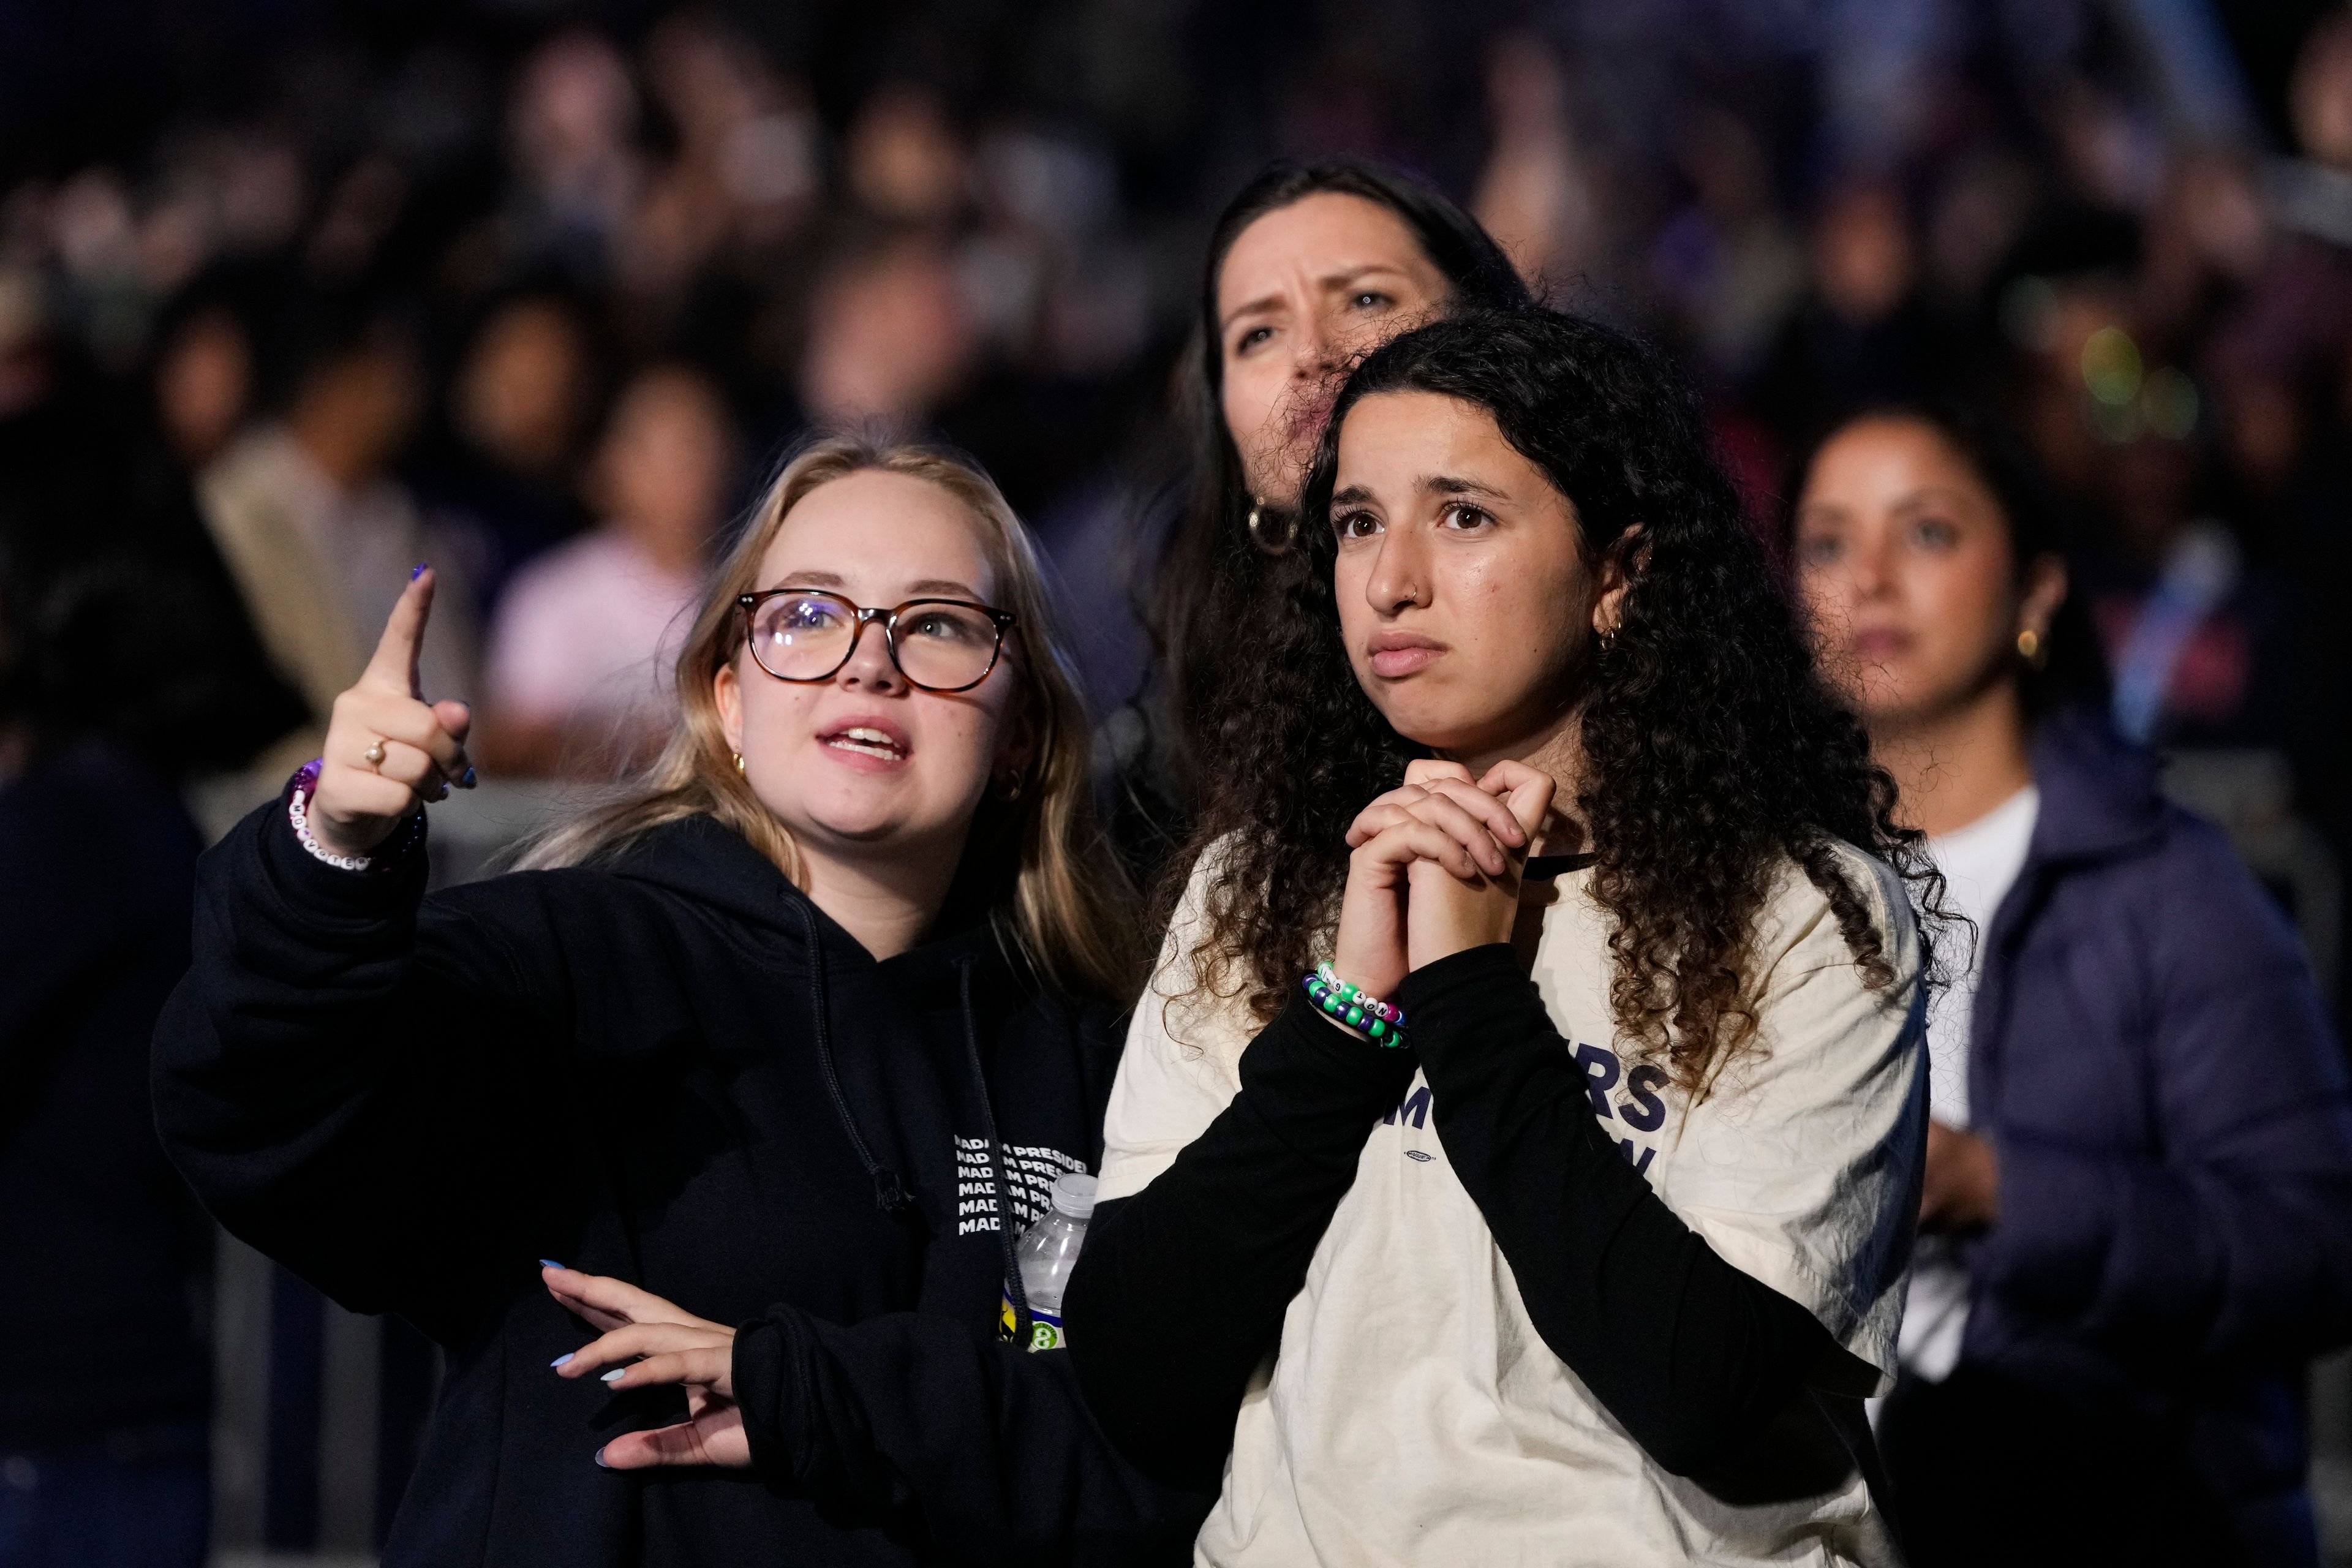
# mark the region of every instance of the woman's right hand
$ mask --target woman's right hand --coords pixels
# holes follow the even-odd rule
[[[1391,997],[1408,972],[1405,915],[1409,869],[1416,860],[1433,861],[1465,881],[1505,874],[1512,853],[1526,847],[1527,835],[1505,801],[1480,789],[1469,771],[1459,763],[1425,759],[1408,764],[1405,784],[1375,799],[1357,818],[1346,837],[1352,852],[1332,964],[1339,977],[1377,996]]]
[[[377,648],[358,681],[335,700],[321,759],[320,775],[307,812],[312,835],[329,853],[355,857],[370,853],[425,802],[445,797],[450,785],[473,787],[472,769],[464,746],[471,714],[462,701],[425,702],[418,676],[418,658],[434,594],[435,575],[425,567],[408,584],[389,618]]]

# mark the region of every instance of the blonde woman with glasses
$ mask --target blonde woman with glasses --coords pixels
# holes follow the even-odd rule
[[[541,840],[514,874],[429,894],[425,805],[472,782],[463,703],[426,701],[415,675],[435,584],[420,567],[362,680],[338,700],[322,756],[205,858],[194,965],[159,1029],[157,1104],[167,1147],[225,1225],[355,1310],[401,1312],[443,1345],[447,1369],[425,1456],[385,1550],[386,1564],[874,1563],[1181,1556],[1204,1504],[1144,1483],[1114,1457],[1085,1415],[1061,1352],[1024,1353],[997,1338],[1001,1311],[1027,1328],[1013,1243],[1061,1173],[1093,1170],[1132,971],[1131,906],[1088,818],[1085,736],[1028,538],[984,475],[936,453],[834,440],[807,449],[781,473],[706,592],[677,668],[677,717],[665,752],[621,798]]]

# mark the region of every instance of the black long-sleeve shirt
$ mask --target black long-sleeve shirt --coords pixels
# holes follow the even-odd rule
[[[1411,1052],[1373,1047],[1328,1026],[1301,996],[1256,1037],[1240,1060],[1241,1092],[1173,1165],[1137,1195],[1099,1209],[1066,1300],[1072,1354],[1096,1417],[1142,1468],[1198,1484],[1223,1462],[1246,1381],[1278,1341],[1282,1315],[1350,1184],[1366,1135],[1397,1103],[1418,1061],[1430,1084],[1437,1130],[1454,1171],[1487,1221],[1539,1334],[1663,1468],[1696,1473],[1736,1456],[1798,1397],[1811,1373],[1836,1369],[1843,1353],[1808,1310],[1724,1261],[1660,1199],[1595,1121],[1584,1073],[1507,946],[1464,952],[1413,973],[1398,998],[1410,1018]],[[1192,1312],[1202,1281],[1215,1281],[1217,1311]]]

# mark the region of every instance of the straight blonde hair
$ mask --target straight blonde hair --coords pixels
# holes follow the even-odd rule
[[[1126,1002],[1138,981],[1140,957],[1132,888],[1095,826],[1089,798],[1090,738],[1031,538],[989,476],[967,461],[929,447],[838,435],[807,445],[778,473],[714,573],[675,668],[678,716],[663,751],[615,799],[547,834],[519,858],[519,870],[607,862],[655,827],[707,815],[740,835],[797,885],[805,885],[800,847],[735,767],[716,703],[715,679],[740,656],[746,634],[738,597],[759,589],[759,567],[785,516],[813,490],[860,471],[880,470],[929,482],[961,502],[971,517],[997,580],[997,598],[1019,619],[1008,637],[1004,664],[1021,683],[1020,715],[1032,726],[1037,743],[1014,800],[983,800],[967,844],[960,880],[999,856],[1012,858],[1010,897],[992,897],[1000,921],[1035,967],[1059,986]]]

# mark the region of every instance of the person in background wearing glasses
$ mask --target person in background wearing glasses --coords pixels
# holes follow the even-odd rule
[[[984,475],[930,452],[829,440],[803,452],[775,480],[705,595],[677,665],[678,710],[667,750],[622,795],[538,842],[514,874],[428,896],[425,805],[472,782],[463,704],[425,701],[415,677],[434,580],[420,567],[362,679],[339,700],[323,755],[203,861],[194,965],[159,1026],[156,1106],[167,1149],[224,1224],[354,1310],[404,1313],[448,1355],[442,1401],[383,1560],[389,1564],[887,1563],[1181,1559],[1206,1501],[1142,1481],[1095,1432],[1060,1352],[1027,1354],[996,1339],[1001,1302],[1026,1317],[1011,1249],[1060,1173],[1092,1170],[1134,967],[1130,905],[1088,819],[1085,724],[1064,672],[1030,540]]]

